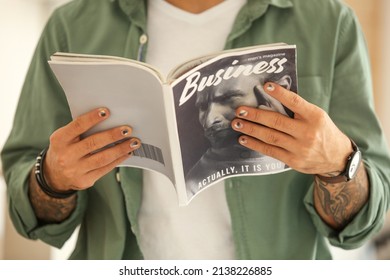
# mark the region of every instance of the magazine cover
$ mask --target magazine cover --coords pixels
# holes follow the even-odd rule
[[[297,93],[296,58],[296,51],[295,46],[285,46],[269,50],[252,52],[231,56],[227,56],[222,59],[212,59],[207,64],[194,68],[179,79],[173,85],[173,91],[177,126],[188,198],[190,199],[197,193],[211,184],[221,180],[227,176],[262,175],[282,172],[289,169],[287,165],[275,159],[241,146],[238,142],[239,133],[231,129],[231,122],[235,115],[235,109],[242,105],[277,111],[293,118],[292,112],[264,92],[263,88],[264,82],[273,81]]]

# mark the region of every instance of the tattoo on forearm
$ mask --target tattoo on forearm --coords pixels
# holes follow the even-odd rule
[[[348,182],[344,182],[335,184],[326,183],[316,177],[315,181],[316,189],[315,187],[314,197],[316,209],[320,215],[328,224],[337,229],[341,229],[347,225],[354,217],[368,200],[369,193],[368,180],[364,166],[362,164],[355,179]]]
[[[40,223],[56,223],[61,222],[68,218],[75,208],[76,207],[77,195],[74,195],[68,198],[62,199],[53,198],[47,195],[41,190],[36,181],[33,171],[30,176],[29,191],[29,197],[36,216]]]

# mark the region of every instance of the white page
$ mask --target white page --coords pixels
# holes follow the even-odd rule
[[[158,149],[162,152],[164,163],[145,157],[133,156],[124,162],[121,166],[136,166],[157,171],[167,176],[173,182],[173,170],[164,105],[163,90],[157,75],[151,70],[141,69],[139,65],[135,66],[124,63],[97,62],[87,63],[51,61],[50,64],[66,94],[73,118],[85,113],[95,108],[106,107],[110,110],[112,116],[91,130],[88,134],[122,125],[130,125],[133,129],[132,136],[140,138],[143,144],[152,145],[151,151]],[[128,77],[137,77],[131,79]]]

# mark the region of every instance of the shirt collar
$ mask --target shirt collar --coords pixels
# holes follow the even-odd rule
[[[288,8],[293,6],[293,4],[291,0],[274,0],[262,1],[258,1],[252,0],[254,2],[262,2],[267,3],[267,1],[269,5],[271,5],[282,8]],[[247,2],[251,2],[251,0],[247,0],[249,1]]]
[[[112,3],[117,2],[122,11],[130,18],[133,23],[143,30],[145,30],[146,26],[146,0],[107,0]]]
[[[247,0],[247,2],[246,6],[249,16],[253,19],[254,19],[262,15],[266,10],[269,5],[274,6],[280,8],[289,8],[293,6],[293,4],[291,0]]]
[[[138,25],[143,29],[145,28],[146,24],[146,0],[107,0],[113,2],[118,2],[124,12]],[[246,8],[248,17],[251,21],[261,16],[265,11],[267,6],[271,5],[280,8],[289,8],[293,6],[292,0],[247,0]]]

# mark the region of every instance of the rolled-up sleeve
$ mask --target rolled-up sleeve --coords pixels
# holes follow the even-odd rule
[[[26,162],[15,167],[14,172],[19,175],[10,177],[9,185],[12,186],[8,191],[8,201],[10,217],[17,231],[23,236],[30,239],[39,239],[52,246],[59,248],[61,248],[70,237],[74,231],[81,222],[87,203],[87,192],[78,192],[77,197],[77,204],[71,215],[64,222],[44,225],[40,225],[36,218],[28,196],[28,179],[32,166],[30,163]]]
[[[375,113],[372,88],[370,65],[365,41],[355,16],[350,9],[346,9],[340,17],[338,39],[335,49],[334,71],[332,79],[332,95],[329,110],[329,115],[335,123],[345,134],[356,142],[362,152],[364,163],[368,174],[370,187],[369,200],[366,204],[348,225],[342,231],[337,232],[326,225],[318,215],[314,207],[313,196],[314,184],[305,196],[304,201],[306,207],[311,216],[313,221],[319,232],[329,239],[331,244],[346,249],[352,249],[360,246],[380,230],[383,225],[390,202],[390,158],[387,142]]]
[[[372,170],[367,163],[365,163],[370,183],[370,194],[368,202],[363,207],[349,224],[341,231],[337,231],[327,225],[320,217],[315,210],[313,198],[313,194],[314,184],[306,195],[304,201],[307,209],[318,231],[329,240],[331,245],[345,249],[354,249],[360,247],[370,239],[382,228],[388,207],[389,203],[389,197],[388,188],[384,187],[381,181],[383,179],[375,172],[371,172]]]
[[[46,25],[37,46],[24,83],[17,108],[12,129],[1,153],[2,164],[7,188],[7,196],[10,216],[18,232],[27,238],[40,239],[49,244],[60,248],[70,236],[81,221],[87,200],[87,193],[78,192],[77,207],[69,218],[62,223],[40,226],[35,216],[28,197],[28,179],[36,157],[42,149],[48,146],[50,136],[55,130],[71,121],[71,115],[63,92],[47,63],[51,54],[57,51],[67,51],[66,44],[66,38],[61,21],[54,13]]]

